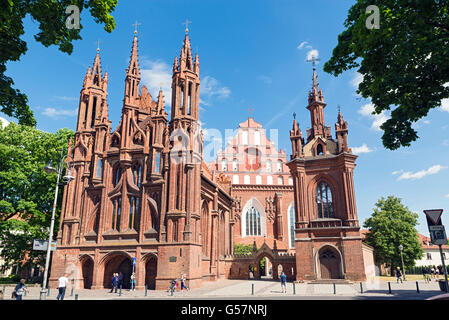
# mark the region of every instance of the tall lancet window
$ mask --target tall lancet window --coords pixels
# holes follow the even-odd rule
[[[291,248],[295,247],[295,206],[291,204],[288,210],[289,220],[289,231],[290,235],[289,242]]]
[[[332,199],[332,193],[330,188],[326,183],[322,182],[318,184],[316,198],[318,210],[318,218],[333,218],[334,216],[334,211]]]
[[[140,198],[131,196],[129,199],[130,206],[128,226],[129,229],[133,229],[137,231],[139,230],[140,216]]]
[[[132,170],[133,176],[133,180],[134,184],[138,186],[139,188],[141,187],[142,175],[142,166],[138,163],[137,163],[133,165]]]
[[[122,167],[119,166],[115,167],[113,175],[113,186],[115,187],[118,183],[120,181],[121,175],[121,168]]]
[[[101,178],[102,176],[102,159],[98,159],[97,162],[97,169],[96,176],[97,178]]]
[[[253,206],[251,207],[250,207],[246,213],[246,236],[261,236],[261,219],[260,212]]]
[[[121,210],[121,199],[120,197],[113,200],[112,201],[113,206],[112,215],[112,229],[115,230],[119,231],[120,230]]]

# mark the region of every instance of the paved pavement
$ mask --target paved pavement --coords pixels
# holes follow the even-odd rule
[[[404,300],[425,299],[442,293],[437,282],[426,283],[422,281],[418,281],[420,293],[417,292],[416,281],[408,281],[401,283],[390,282],[391,294],[389,292],[388,283],[384,281],[379,281],[371,283],[363,283],[363,293],[359,283],[351,284],[336,284],[334,290],[334,284],[287,283],[287,293],[282,293],[280,283],[276,281],[230,280],[224,278],[214,282],[207,282],[200,288],[182,292],[176,291],[172,297],[165,291],[156,291],[148,290],[145,297],[145,290],[130,291],[122,289],[122,294],[116,293],[109,293],[109,289],[97,290],[74,290],[72,296],[72,289],[67,288],[65,300],[100,300],[123,299],[127,300],[142,299],[256,299],[283,299],[288,300],[292,299],[311,300],[323,299],[334,300],[362,300],[395,299]],[[40,287],[31,287],[30,292],[23,298],[27,300],[38,300]],[[47,300],[56,300],[57,289],[51,289]],[[14,287],[6,287],[5,300],[11,300],[11,293]]]

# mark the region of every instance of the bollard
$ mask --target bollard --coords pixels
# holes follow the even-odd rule
[[[72,285],[71,291],[71,295],[72,297],[74,293],[74,289]]]
[[[336,285],[337,284],[333,283],[334,294],[336,294]]]
[[[75,300],[78,300],[78,294],[75,294]]]
[[[145,296],[147,296],[148,285],[145,285]]]
[[[254,295],[254,284],[252,284],[252,295]]]
[[[362,282],[360,282],[360,286],[361,294],[363,294],[363,286]]]
[[[391,287],[390,281],[389,283],[388,281],[389,294],[392,294]]]
[[[47,287],[47,296],[51,295],[50,294],[50,287]]]
[[[123,295],[122,294],[122,285],[120,285],[119,296]]]
[[[293,294],[295,295],[296,294],[295,283],[294,281],[293,283]]]
[[[416,283],[417,293],[420,293],[418,282],[417,280]]]

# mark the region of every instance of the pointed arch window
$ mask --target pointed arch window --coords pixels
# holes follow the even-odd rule
[[[118,183],[120,181],[122,170],[121,172],[121,168],[122,167],[118,166],[116,168],[115,166],[113,177],[113,186],[115,187]]]
[[[316,192],[316,199],[318,210],[318,218],[334,218],[334,209],[332,197],[332,193],[330,187],[324,182],[322,182],[318,184]]]
[[[115,230],[119,231],[120,230],[121,210],[121,199],[120,197],[113,200],[112,201],[113,206],[112,217],[112,229]]]
[[[292,203],[292,205],[290,205],[288,214],[289,218],[289,231],[290,235],[289,240],[289,244],[291,248],[295,247],[295,207]]]
[[[161,153],[158,151],[156,151],[155,155],[154,172],[156,173],[160,173],[161,171]]]
[[[246,236],[261,236],[261,216],[259,211],[253,206],[252,206],[247,210],[246,215]]]
[[[102,163],[103,165],[102,159],[98,159],[97,162],[97,166],[96,177],[101,179],[102,175]]]
[[[140,198],[131,196],[130,198],[129,196],[130,206],[129,216],[128,227],[129,229],[133,229],[137,231],[139,230],[140,220]]]
[[[323,146],[322,144],[318,144],[317,146],[316,153],[318,155],[323,155],[324,153]]]
[[[138,163],[137,163],[133,165],[132,170],[133,176],[133,180],[134,184],[138,186],[139,188],[141,187],[142,177],[142,166]]]

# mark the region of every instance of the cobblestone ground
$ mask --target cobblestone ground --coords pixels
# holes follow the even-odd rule
[[[422,299],[441,294],[438,283],[434,281],[429,283],[418,281],[419,293],[417,291],[416,281],[406,281],[402,283],[390,282],[391,294],[389,293],[388,282],[382,281],[377,281],[370,283],[363,283],[363,294],[359,283],[351,284],[336,284],[334,290],[334,284],[321,284],[287,283],[287,293],[282,293],[280,283],[276,281],[262,281],[221,279],[214,282],[207,282],[200,288],[182,292],[176,291],[172,297],[168,292],[148,290],[145,296],[145,290],[128,291],[123,289],[121,295],[117,293],[109,293],[110,289],[94,290],[80,289],[72,291],[70,287],[66,291],[65,300],[99,300],[122,299],[128,300],[133,299],[231,299],[257,298],[255,299],[273,298],[278,299],[283,297],[287,299],[298,298],[307,299],[308,297],[315,299],[322,297],[328,299],[329,297],[344,298],[368,299],[372,298],[381,299],[398,298],[410,299],[412,296],[417,299]],[[39,300],[40,287],[29,287],[30,292],[25,296],[23,300]],[[57,290],[52,288],[46,300],[56,300]],[[7,287],[4,296],[4,300],[11,300],[12,287]]]

